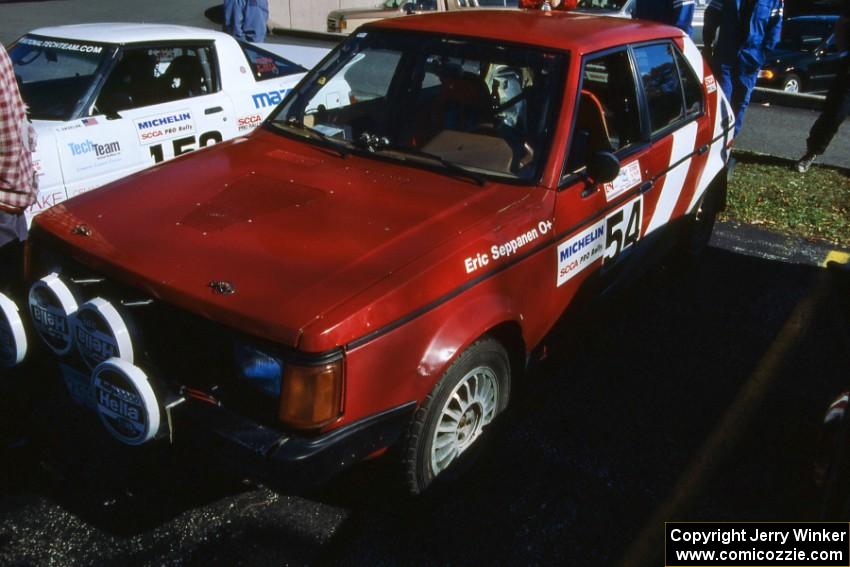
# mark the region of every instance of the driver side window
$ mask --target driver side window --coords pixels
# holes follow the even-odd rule
[[[211,46],[164,46],[125,49],[104,83],[95,106],[96,112],[110,113],[210,94],[217,90],[217,77],[215,77]]]
[[[635,83],[627,51],[622,50],[587,60],[582,71],[582,83],[579,95],[565,173],[573,173],[585,167],[592,155],[599,151],[616,152],[640,141],[641,131]]]

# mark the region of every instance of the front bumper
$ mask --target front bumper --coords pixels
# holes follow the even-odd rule
[[[290,489],[299,489],[321,484],[355,463],[380,450],[395,444],[405,432],[416,406],[414,401],[371,416],[316,437],[286,435],[277,430],[257,423],[223,408],[196,401],[188,401],[174,409],[173,440],[178,444],[188,440],[193,448],[208,452],[230,470],[273,485]]]

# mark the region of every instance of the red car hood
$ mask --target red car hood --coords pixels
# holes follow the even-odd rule
[[[249,139],[240,139],[160,166],[73,199],[37,217],[37,225],[73,245],[84,262],[164,300],[258,336],[298,347],[303,328],[346,300],[460,233],[477,221],[512,203],[521,193],[492,183],[483,188],[465,179],[454,179],[435,172],[354,156],[343,159],[328,151],[260,130]],[[235,294],[215,294],[209,285],[213,281],[225,281],[235,286]],[[84,224],[91,234],[86,237],[71,229]]]

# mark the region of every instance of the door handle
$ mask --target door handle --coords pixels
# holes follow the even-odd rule
[[[648,191],[653,188],[654,184],[654,180],[648,180],[641,185],[639,189],[639,193],[644,193]]]
[[[221,112],[223,112],[223,108],[221,106],[217,106],[215,107],[211,107],[204,110],[205,115],[209,115]]]

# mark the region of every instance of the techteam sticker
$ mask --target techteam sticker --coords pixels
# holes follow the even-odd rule
[[[100,364],[93,372],[91,382],[95,408],[100,420],[110,434],[120,441],[129,445],[140,445],[154,438],[159,430],[160,424],[159,404],[146,375],[141,369],[126,361],[113,358]]]
[[[634,161],[622,167],[617,177],[612,182],[604,184],[605,196],[607,201],[611,201],[641,183],[642,177],[639,161]]]
[[[558,245],[557,250],[557,286],[561,286],[602,258],[602,264],[613,261],[624,251],[639,240],[642,223],[642,195],[634,199],[610,213],[603,219],[585,228]]]
[[[713,75],[707,75],[704,80],[707,92],[712,93],[717,90],[717,86],[716,81]]]
[[[550,231],[552,228],[552,222],[548,220],[539,222],[536,228],[532,228],[504,243],[491,246],[489,252],[478,253],[474,256],[468,257],[464,260],[464,266],[467,274],[473,273],[479,269],[487,266],[492,262],[514,255],[521,249]]]

